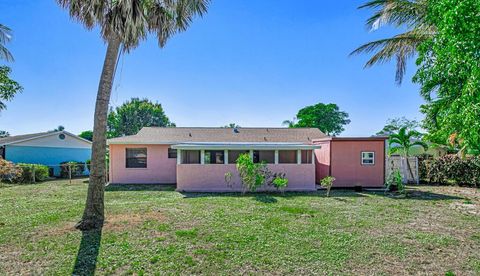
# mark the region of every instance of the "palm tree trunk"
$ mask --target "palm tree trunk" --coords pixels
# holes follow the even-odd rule
[[[91,161],[91,169],[86,203],[82,219],[76,226],[77,229],[84,230],[97,229],[102,227],[104,222],[104,195],[106,180],[106,142],[107,120],[108,107],[115,73],[115,69],[121,43],[116,37],[108,40],[108,45],[98,89],[94,117],[93,139]]]

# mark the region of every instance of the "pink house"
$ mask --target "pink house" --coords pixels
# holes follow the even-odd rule
[[[285,173],[289,180],[288,191],[313,191],[317,189],[316,184],[325,176],[332,175],[338,179],[333,186],[344,187],[362,186],[367,187],[382,187],[384,180],[385,138],[331,138],[315,128],[181,128],[144,127],[137,135],[109,139],[110,157],[110,182],[120,184],[151,184],[155,183],[176,184],[178,191],[199,192],[218,192],[241,191],[241,184],[236,171],[235,161],[240,154],[248,153],[255,162],[266,162],[271,171]],[[232,173],[233,178],[229,185],[224,179],[227,172]]]

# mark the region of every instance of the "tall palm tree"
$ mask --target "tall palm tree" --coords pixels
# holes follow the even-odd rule
[[[425,151],[428,149],[428,145],[422,141],[416,140],[422,135],[418,131],[414,130],[409,130],[408,131],[406,127],[402,127],[398,132],[389,136],[389,146],[390,148],[389,153],[391,154],[396,153],[400,153],[404,158],[410,175],[414,180],[414,176],[410,165],[408,161],[409,152],[411,148],[417,146],[421,146]]]
[[[367,8],[375,10],[374,14],[366,21],[367,27],[373,31],[385,25],[390,25],[399,28],[405,28],[406,32],[393,36],[393,37],[370,42],[363,45],[354,50],[350,55],[354,55],[364,53],[374,53],[372,57],[365,63],[365,68],[384,63],[394,59],[396,60],[396,75],[395,79],[397,84],[401,84],[406,71],[406,66],[407,60],[416,54],[417,48],[420,44],[435,34],[435,28],[427,23],[426,16],[428,0],[371,0],[359,7],[359,9]]]
[[[0,24],[0,59],[3,59],[7,61],[13,61],[13,56],[5,46],[5,44],[9,42],[11,39],[11,29],[4,25]]]
[[[138,46],[141,41],[146,39],[149,33],[156,35],[160,48],[165,45],[169,37],[178,32],[185,31],[196,15],[201,15],[206,12],[209,0],[56,0],[60,6],[68,10],[71,17],[79,21],[89,30],[95,27],[99,27],[101,36],[107,45],[107,48],[97,94],[94,117],[94,123],[90,179],[88,189],[86,204],[82,219],[76,226],[78,229],[85,230],[93,229],[102,227],[104,220],[104,195],[106,164],[106,137],[108,108],[119,52],[129,52]]]

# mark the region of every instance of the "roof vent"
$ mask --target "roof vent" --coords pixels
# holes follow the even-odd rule
[[[267,141],[267,139],[268,138],[264,137],[264,140]]]
[[[189,137],[192,137],[192,135],[193,134],[189,133]]]
[[[235,133],[239,133],[239,129],[236,127],[234,128],[233,129],[234,134]]]

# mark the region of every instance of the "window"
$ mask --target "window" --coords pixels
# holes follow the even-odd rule
[[[224,164],[224,151],[222,150],[205,150],[205,156],[204,163],[207,164]]]
[[[126,168],[147,168],[147,149],[145,148],[127,148],[126,151]]]
[[[282,164],[296,164],[297,162],[297,151],[295,150],[280,150],[279,153],[279,163]]]
[[[169,148],[168,151],[168,158],[177,158],[177,150],[175,149]]]
[[[364,165],[374,165],[374,152],[362,152],[361,155],[361,164]]]
[[[302,150],[301,153],[301,163],[304,164],[311,164],[312,162],[312,150]]]
[[[275,162],[275,151],[271,150],[254,150],[253,153],[253,162],[255,163],[259,163],[263,162],[271,164],[274,164]]]
[[[228,153],[228,163],[231,164],[236,164],[236,160],[238,159],[241,154],[249,154],[249,151],[247,150],[229,150]]]
[[[200,150],[182,150],[181,152],[182,156],[181,160],[182,162],[182,164],[200,164]]]

